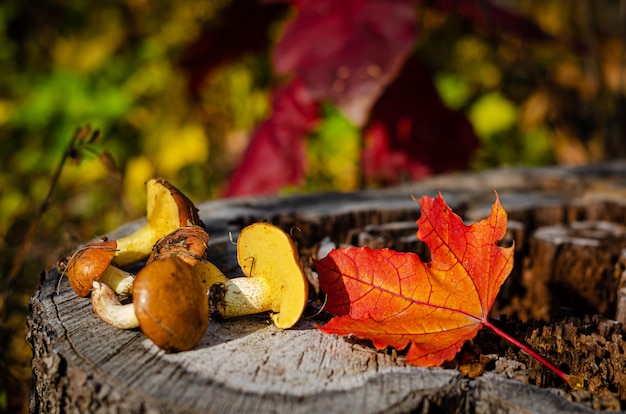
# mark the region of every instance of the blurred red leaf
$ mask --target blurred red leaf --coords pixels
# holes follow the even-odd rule
[[[302,79],[306,88],[314,100],[329,100],[338,106],[346,116],[360,127],[366,122],[370,108],[389,82],[395,77],[414,44],[416,32],[415,0],[291,0],[297,11],[297,16],[287,27],[285,33],[272,54],[276,73],[294,75]]]
[[[479,142],[470,123],[462,112],[453,110],[444,105],[435,89],[431,70],[417,58],[411,58],[404,66],[401,73],[387,89],[373,108],[370,117],[369,125],[365,133],[365,144],[363,154],[363,171],[366,181],[387,184],[395,184],[403,175],[415,180],[435,173],[466,168]]]
[[[267,48],[269,44],[268,27],[283,14],[286,5],[269,3],[289,3],[295,10],[295,17],[288,24],[272,55],[276,73],[298,79],[302,100],[292,93],[277,93],[273,106],[279,111],[261,125],[255,133],[243,161],[226,189],[226,195],[273,194],[285,185],[300,184],[305,174],[304,140],[311,127],[310,121],[318,118],[316,105],[324,101],[333,102],[356,126],[366,126],[362,159],[365,183],[392,184],[402,178],[417,179],[435,173],[466,168],[479,142],[469,122],[461,112],[449,109],[441,101],[434,87],[432,72],[416,59],[407,60],[417,36],[418,17],[415,8],[417,2],[447,12],[463,15],[486,33],[508,32],[530,40],[553,39],[531,19],[487,0],[242,0],[225,6],[216,25],[210,26],[190,48],[182,63],[189,72],[191,88],[195,90],[209,70],[224,61],[246,52]],[[294,100],[295,108],[288,109],[288,100]]]
[[[252,137],[242,160],[228,184],[224,195],[228,197],[244,195],[261,195],[274,194],[287,185],[300,185],[305,175],[306,154],[305,149],[305,136],[315,125],[319,117],[317,103],[313,101],[300,80],[296,80],[275,91],[272,104],[273,115],[259,126]]]

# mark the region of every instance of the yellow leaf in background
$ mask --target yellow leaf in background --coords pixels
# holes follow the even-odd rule
[[[65,168],[62,173],[61,178],[62,182],[73,183],[72,185],[97,182],[108,175],[108,171],[105,165],[101,162],[99,158],[86,156],[81,159],[81,161],[70,168]],[[47,184],[47,181],[43,181]]]
[[[87,73],[100,69],[123,43],[125,34],[124,25],[118,11],[114,9],[106,9],[99,12],[99,17],[94,24],[88,26],[82,31],[71,37],[61,36],[57,39],[53,47],[52,55],[56,65],[83,73]]]
[[[145,155],[140,156],[129,159],[126,164],[123,187],[124,195],[125,199],[128,200],[134,211],[142,213],[145,208],[146,202],[146,195],[145,184],[154,174],[154,168],[152,163]]]
[[[0,211],[2,211],[2,215],[0,218],[0,249],[5,248],[5,237],[11,225],[13,218],[17,216],[27,202],[26,197],[21,193],[17,191],[11,191],[11,192],[2,194],[0,198]]]
[[[466,81],[459,77],[446,74],[435,74],[435,85],[441,98],[448,107],[455,109],[460,109],[467,101],[471,95],[470,87]]]
[[[357,188],[359,172],[360,136],[359,131],[344,115],[334,108],[328,106],[324,108],[325,117],[318,127],[315,135],[307,141],[308,168],[307,175],[308,186],[316,191],[321,189],[330,190],[349,191]]]
[[[511,102],[502,96],[500,93],[494,92],[483,96],[471,107],[469,115],[476,133],[483,137],[490,136],[505,131],[510,128],[517,122],[518,114],[516,106]]]
[[[469,84],[479,85],[487,90],[498,87],[502,79],[502,74],[500,69],[493,62],[491,46],[483,40],[474,36],[469,36],[461,38],[455,45],[453,57],[455,66],[462,69],[454,76],[460,76],[463,80]]]
[[[154,163],[159,174],[167,177],[175,175],[180,169],[188,165],[196,163],[204,163],[208,162],[209,144],[203,128],[200,124],[188,124],[178,128],[164,128],[156,139],[149,141],[154,144],[157,151],[154,155]]]
[[[15,111],[16,110],[15,105],[15,104],[8,100],[0,100],[0,125],[4,124],[8,121]]]

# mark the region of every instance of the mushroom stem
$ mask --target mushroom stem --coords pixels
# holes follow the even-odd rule
[[[233,279],[212,286],[209,292],[209,301],[211,316],[227,318],[269,311],[276,326],[281,329],[292,328],[302,315],[308,295],[308,284],[304,275],[296,246],[290,237],[281,229],[268,223],[258,222],[242,229],[237,242],[237,257],[243,273],[246,277]]]
[[[133,282],[135,277],[130,273],[116,267],[109,265],[99,279],[100,282],[109,286],[117,294],[126,296],[131,295]]]
[[[195,276],[199,278],[206,292],[208,293],[211,287],[216,284],[220,283],[220,284],[228,282],[229,280],[215,265],[208,261],[204,260],[200,261],[192,267],[192,271]]]
[[[130,235],[117,239],[117,252],[114,260],[118,265],[123,266],[138,262],[148,256],[151,251],[154,244],[161,236],[160,234],[156,233],[152,227],[146,224],[138,229]]]
[[[265,280],[261,278],[254,278],[238,277],[222,283],[215,284],[210,290],[210,307],[212,315],[223,318],[230,318],[240,316],[255,314],[272,310],[272,297],[270,289]]]
[[[106,323],[114,327],[122,329],[130,329],[139,327],[139,322],[135,312],[133,303],[122,305],[114,292],[107,284],[94,281],[92,295],[92,306],[94,313],[100,317]]]

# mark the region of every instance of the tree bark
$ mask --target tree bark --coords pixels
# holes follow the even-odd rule
[[[211,235],[209,259],[230,277],[240,276],[232,240],[244,225],[265,219],[290,232],[298,245],[308,274],[315,288],[312,259],[327,241],[415,251],[427,257],[428,251],[414,238],[420,209],[411,196],[436,195],[440,190],[454,211],[468,221],[486,218],[497,190],[510,219],[508,237],[516,240],[515,269],[503,287],[492,314],[507,314],[500,322],[509,333],[530,343],[557,365],[584,373],[590,386],[583,392],[571,392],[545,369],[489,333],[483,332],[461,352],[466,356],[485,357],[478,375],[463,376],[461,367],[468,366],[460,357],[441,368],[424,368],[405,365],[401,351],[376,351],[368,343],[324,334],[315,328],[329,315],[316,315],[312,305],[295,328],[282,331],[273,326],[267,314],[211,322],[201,342],[191,351],[166,355],[137,330],[118,330],[103,323],[92,312],[89,298],[77,298],[65,278],[52,268],[42,275],[42,284],[31,299],[28,339],[32,346],[34,382],[31,399],[31,412],[193,412],[202,413],[257,412],[321,413],[338,412],[590,412],[594,409],[626,409],[626,392],[626,350],[622,325],[614,320],[620,311],[622,267],[620,256],[626,242],[622,225],[626,220],[626,163],[619,162],[575,168],[507,169],[478,173],[449,175],[387,189],[284,197],[217,200],[199,204],[200,214]],[[567,256],[581,261],[563,273],[562,239],[546,238],[544,226],[562,226],[571,230],[580,221],[592,222],[606,221],[612,238],[609,244],[587,227],[585,237],[601,241],[590,246],[573,244]],[[601,289],[600,296],[579,291],[583,306],[573,308],[564,320],[553,312],[541,313],[535,306],[550,306],[564,283],[573,291],[590,271],[596,276],[583,289]],[[129,233],[142,223],[134,221],[110,234],[111,239]],[[604,360],[608,357],[613,365],[582,363],[600,351]],[[531,289],[540,284],[545,293],[543,303]],[[604,318],[585,316],[588,311],[605,312]]]

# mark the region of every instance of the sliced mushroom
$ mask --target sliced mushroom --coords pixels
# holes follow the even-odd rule
[[[191,225],[202,225],[197,209],[191,201],[182,192],[162,178],[157,178],[147,181],[147,204],[146,223],[140,228],[134,232],[117,240],[117,252],[114,261],[118,266],[126,266],[144,259],[150,255],[154,244],[161,238],[182,226]]]
[[[245,277],[231,279],[223,283],[214,284],[209,291],[211,315],[215,317],[228,318],[269,311],[276,326],[282,329],[290,328],[299,320],[305,307],[308,294],[308,283],[303,272],[296,247],[291,238],[279,228],[268,223],[255,223],[241,230],[237,243],[237,258]]]

